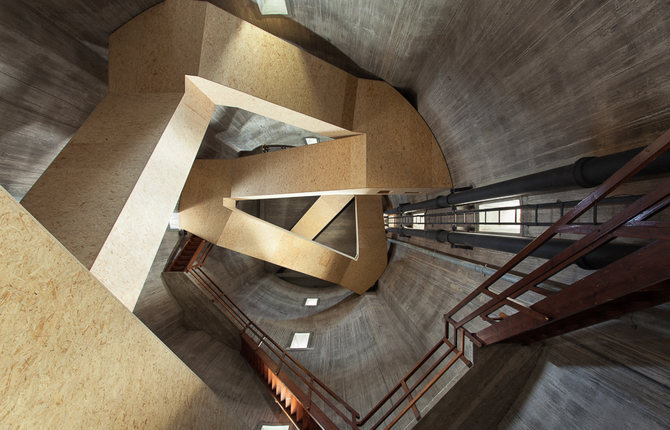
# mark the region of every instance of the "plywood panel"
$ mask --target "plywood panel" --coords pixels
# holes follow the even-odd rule
[[[259,97],[269,102],[346,129],[351,129],[351,119],[353,115],[356,78],[292,45],[214,6],[209,4],[203,38],[203,47],[200,64],[199,76],[245,93]],[[254,55],[247,54],[254,51]]]
[[[314,239],[344,208],[353,198],[353,196],[321,196],[290,231],[308,239]]]
[[[3,306],[1,336],[14,341],[4,345],[0,372],[5,383],[0,392],[3,425],[10,427],[89,428],[93,427],[126,428],[141,425],[147,428],[220,428],[222,424],[230,428],[241,429],[248,428],[224,406],[213,393],[62,246],[1,188],[0,190],[0,241],[3,251],[0,284],[0,294]]]
[[[23,200],[23,205],[87,267],[91,267],[138,180],[182,97],[178,94],[131,96],[108,96],[75,135],[71,141]]]
[[[347,190],[364,189],[368,186],[360,174],[368,168],[364,160],[356,160],[355,152],[366,146],[366,135],[360,135],[321,143],[262,154],[231,160],[232,178],[231,197],[236,198],[266,198],[270,196],[315,195],[331,192],[345,194]]]
[[[227,188],[227,174],[221,172],[212,174],[210,170],[212,166],[220,167],[230,160],[197,160],[190,174],[181,199],[180,222],[181,227],[217,245],[234,250],[249,256],[341,285],[361,294],[370,288],[386,268],[386,245],[381,198],[377,196],[355,196],[356,208],[358,251],[355,258],[350,257],[245,213],[223,203],[230,200],[221,195]]]
[[[26,198],[24,204],[121,300],[131,309],[135,305],[168,221],[190,169],[189,161],[194,159],[214,106],[198,89],[189,84],[185,94],[109,95],[106,101],[77,133],[67,148]]]

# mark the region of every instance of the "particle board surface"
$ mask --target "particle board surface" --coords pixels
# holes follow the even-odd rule
[[[352,200],[353,196],[338,195],[332,196],[322,196],[315,202],[290,231],[308,239],[314,239],[344,208]]]
[[[26,205],[61,240],[76,253],[91,270],[129,309],[133,309],[162,237],[164,225],[175,203],[210,121],[215,105],[227,105],[250,110],[339,140],[238,159],[231,166],[231,191],[221,196],[239,198],[335,193],[340,194],[419,193],[444,188],[448,170],[443,163],[436,182],[425,171],[437,145],[424,121],[389,84],[361,80],[207,3],[188,0],[166,0],[123,25],[110,37],[110,100],[88,119],[58,160],[26,198]],[[417,143],[412,152],[414,164],[404,157],[388,156],[415,139]],[[374,134],[362,158],[367,136],[355,130],[359,125]],[[340,258],[322,253],[318,264],[322,266]],[[172,102],[183,94],[177,106],[161,106],[162,99]],[[285,246],[294,246],[295,238],[288,236],[281,238]],[[130,246],[124,235],[131,233],[134,242]],[[148,105],[136,104],[148,96]],[[152,102],[158,104],[158,114],[154,113]],[[118,158],[129,155],[130,163]]]
[[[382,211],[381,196],[355,196],[358,245],[357,254],[353,258],[333,250],[229,206],[224,206],[224,200],[229,201],[223,194],[227,189],[227,173],[211,174],[210,168],[223,166],[220,162],[230,160],[197,160],[191,172],[181,199],[180,226],[212,243],[253,257],[344,286],[360,294],[370,288],[386,268],[386,242]]]
[[[220,428],[223,422],[230,429],[248,428],[223,405],[211,391],[60,244],[4,190],[0,188],[0,241],[3,252],[0,282],[0,298],[3,308],[0,334],[4,342],[0,373],[6,382],[0,390],[2,424],[10,428],[131,428]]]
[[[108,95],[79,130],[23,200],[22,204],[88,268],[92,266],[126,201],[136,184],[182,97],[180,94],[150,94],[128,96]]]

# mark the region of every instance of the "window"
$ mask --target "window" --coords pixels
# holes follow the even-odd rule
[[[414,229],[425,230],[425,215],[426,211],[420,211],[416,212],[413,212],[412,215],[412,228]]]
[[[288,12],[285,0],[257,0],[261,14],[266,15],[287,15]]]
[[[498,210],[478,212],[478,222],[483,223],[485,222],[489,224],[479,224],[479,232],[489,232],[513,234],[521,234],[520,226],[521,210],[519,209]],[[478,209],[490,209],[510,207],[515,207],[520,205],[519,199],[513,199],[499,202],[480,204]]]
[[[172,229],[179,229],[179,214],[177,213],[173,213],[171,216],[169,224],[171,230]]]
[[[310,349],[310,343],[311,333],[301,333],[297,332],[293,334],[291,343],[288,349]]]

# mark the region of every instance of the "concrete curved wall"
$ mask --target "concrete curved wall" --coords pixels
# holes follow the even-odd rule
[[[584,155],[601,155],[645,144],[670,126],[667,46],[670,39],[670,15],[664,1],[634,2],[509,2],[417,0],[410,9],[406,3],[375,0],[357,3],[325,0],[293,1],[289,19],[261,17],[248,0],[218,0],[214,3],[262,28],[315,51],[334,52],[325,48],[327,39],[356,63],[397,87],[411,88],[417,95],[418,108],[445,153],[456,187],[470,183],[481,185],[565,164]],[[0,17],[2,81],[0,182],[18,199],[24,195],[107,92],[107,40],[116,29],[158,1],[121,0],[105,2],[83,1],[71,2],[40,2],[37,8],[18,1],[3,1]],[[669,383],[653,370],[668,371],[667,338],[651,332],[641,336],[624,322],[619,320],[606,338],[601,331],[589,331],[584,339],[571,338],[566,345],[580,347],[556,351],[546,360],[562,372],[560,377],[579,377],[585,385],[561,385],[561,379],[536,378],[499,428],[528,428],[537,423],[531,409],[543,409],[552,420],[543,422],[546,428],[563,428],[561,421],[570,417],[571,411],[546,399],[584,390],[617,401],[604,403],[603,413],[646,409],[653,416],[670,421],[662,407]],[[388,304],[407,301],[405,287],[443,289],[446,284],[462,282],[463,273],[415,278],[405,271],[431,265],[431,260],[420,264],[394,259],[380,289]],[[619,337],[637,349],[620,354],[607,345]],[[429,325],[421,306],[406,318],[422,328]],[[508,256],[492,253],[480,254],[481,262],[502,261]],[[556,388],[546,396],[534,397],[538,389]],[[581,412],[591,410],[592,402],[586,398]],[[602,369],[613,372],[602,380]],[[390,281],[399,278],[391,291]],[[320,40],[309,29],[319,32]]]

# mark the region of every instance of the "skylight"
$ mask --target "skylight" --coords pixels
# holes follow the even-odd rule
[[[177,213],[173,213],[171,216],[169,223],[170,229],[179,229],[179,214]]]
[[[307,349],[308,347],[311,333],[294,333],[289,349]]]
[[[288,15],[288,12],[285,0],[257,0],[262,15]]]

